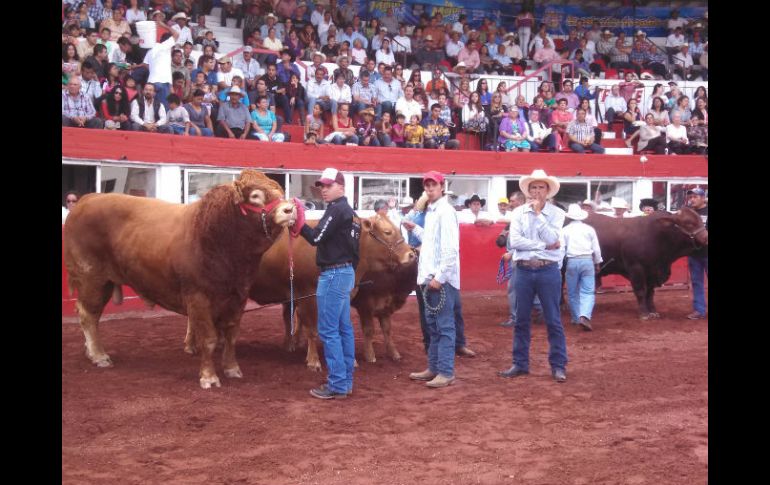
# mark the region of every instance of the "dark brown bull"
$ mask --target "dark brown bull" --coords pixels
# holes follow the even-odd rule
[[[653,301],[655,288],[663,285],[670,277],[672,262],[691,253],[697,249],[708,244],[708,234],[699,215],[689,208],[682,208],[677,213],[655,212],[648,216],[631,218],[618,219],[598,214],[590,214],[584,222],[594,227],[597,233],[604,263],[600,276],[611,274],[619,274],[629,279],[638,301],[641,319],[660,318]]]
[[[77,291],[77,308],[86,343],[86,354],[96,366],[107,367],[113,364],[99,341],[98,322],[105,306],[113,293],[116,303],[122,301],[121,285],[129,285],[144,301],[188,316],[188,321],[198,337],[198,350],[201,354],[200,385],[204,388],[221,385],[211,357],[217,343],[217,330],[224,335],[223,367],[226,377],[243,377],[235,357],[235,342],[253,275],[262,255],[290,222],[296,219],[294,204],[283,200],[283,191],[278,184],[257,171],[245,170],[235,182],[214,187],[200,201],[187,205],[169,203],[160,200],[117,194],[89,194],[82,198],[67,218],[64,234],[65,259],[70,289]]]
[[[359,248],[360,261],[355,273],[355,284],[358,285],[364,275],[368,274],[373,282],[377,282],[382,275],[395,272],[403,267],[414,265],[416,258],[413,252],[403,239],[400,232],[386,216],[374,216],[367,219],[361,219],[362,230]],[[317,349],[317,308],[315,295],[320,272],[316,264],[316,249],[302,238],[292,240],[292,249],[294,260],[294,289],[296,301],[296,317],[308,340],[306,363],[311,370],[321,371],[321,366]],[[287,302],[290,298],[288,250],[288,235],[283,235],[272,248],[265,253],[250,291],[250,297],[260,304]],[[292,337],[289,331],[291,322],[289,304],[284,304],[283,316],[287,335],[285,343],[288,350],[295,350],[299,331]],[[318,221],[308,221],[312,228]],[[350,296],[355,297],[357,289]]]

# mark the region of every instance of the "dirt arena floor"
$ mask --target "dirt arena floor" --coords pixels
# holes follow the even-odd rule
[[[197,383],[199,360],[182,352],[186,320],[179,316],[138,316],[109,319],[100,326],[103,342],[115,365],[108,369],[97,369],[85,358],[83,333],[71,317],[62,319],[62,475],[64,484],[118,483],[123,484],[529,484],[579,485],[610,484],[706,484],[708,469],[708,321],[688,321],[690,297],[686,290],[659,291],[656,298],[663,320],[643,322],[636,317],[636,301],[631,293],[597,295],[593,333],[573,328],[564,312],[569,357],[568,382],[557,385],[549,374],[545,326],[534,327],[530,375],[510,380],[497,377],[495,372],[511,365],[511,330],[497,326],[505,317],[507,303],[502,293],[463,293],[468,345],[479,353],[476,358],[457,358],[455,385],[435,391],[408,379],[408,373],[426,368],[414,298],[394,317],[394,336],[403,359],[398,363],[386,358],[379,330],[375,345],[379,361],[365,364],[359,351],[354,395],[346,400],[322,401],[308,395],[323,377],[304,368],[304,350],[289,354],[282,349],[283,328],[277,306],[245,314],[237,351],[244,379],[224,379],[220,389],[202,390]],[[356,320],[356,347],[360,349],[360,329]]]

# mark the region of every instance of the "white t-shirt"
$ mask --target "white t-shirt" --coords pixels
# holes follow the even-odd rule
[[[466,208],[459,212],[458,219],[460,223],[475,223],[477,219],[493,221],[496,219],[491,216],[489,212],[480,210],[477,215],[474,215],[470,208]]]
[[[403,113],[407,122],[411,120],[411,115],[417,115],[419,120],[422,121],[422,110],[421,105],[417,101],[413,99],[409,101],[402,97],[397,100],[395,108],[396,113]]]
[[[680,141],[683,137],[686,142],[687,140],[687,134],[685,125],[680,125],[677,129],[673,124],[669,124],[666,128],[666,141],[667,143],[672,141],[672,138],[675,138]]]
[[[179,32],[179,36],[175,43],[180,45],[184,45],[187,42],[193,43],[193,40],[190,28],[186,26],[180,28],[178,24],[171,26],[171,28],[176,31]]]
[[[167,83],[171,84],[173,82],[171,64],[171,53],[176,41],[173,37],[170,37],[163,42],[154,44],[156,45],[148,51],[144,59],[144,63],[148,64],[149,68],[149,75],[148,82],[153,83]]]
[[[69,213],[69,210],[64,207],[62,207],[62,224],[64,224]]]
[[[217,74],[217,82],[224,82],[228,87],[232,85],[232,78],[237,75],[244,79],[244,75],[242,71],[238,68],[232,67],[230,71],[226,73],[219,71]]]
[[[412,53],[411,45],[411,41],[410,37],[398,35],[394,37],[394,41],[391,46],[391,50],[394,52],[405,52]]]
[[[377,51],[375,56],[377,64],[383,63],[391,66],[395,64],[395,59],[392,51],[388,53],[386,53],[381,49]]]

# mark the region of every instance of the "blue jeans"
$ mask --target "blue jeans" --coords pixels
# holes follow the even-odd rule
[[[339,145],[346,143],[352,143],[358,145],[359,139],[357,135],[351,135],[345,136],[337,135],[332,138],[332,143]]]
[[[511,278],[508,280],[507,293],[510,310],[510,320],[516,322],[517,306],[517,297],[515,287],[515,275],[517,271],[517,267],[514,261]],[[532,306],[537,313],[542,313],[542,306],[539,298],[536,294]]]
[[[170,94],[170,90],[171,86],[169,83],[153,83],[156,93],[156,99],[159,100],[166,110],[168,110],[167,96]]]
[[[382,113],[384,111],[390,112],[391,116],[391,119],[394,119],[394,115],[395,103],[388,101],[384,101],[376,104],[376,118],[377,120],[381,119]]]
[[[567,262],[566,277],[567,286],[571,319],[573,323],[578,323],[580,317],[583,316],[590,320],[595,301],[594,291],[595,281],[595,269],[592,257],[586,258],[568,258]]]
[[[538,268],[517,267],[515,273],[515,289],[517,296],[517,312],[513,335],[513,363],[524,370],[529,370],[529,350],[531,338],[531,312],[535,295],[539,296],[543,310],[548,335],[549,347],[549,362],[552,369],[566,369],[567,359],[566,341],[561,321],[560,309],[561,287],[561,274],[558,264],[551,264],[546,266]]]
[[[424,349],[427,355],[429,348],[431,339],[425,315],[425,311],[422,290],[420,284],[415,289],[418,306],[421,329],[423,337]],[[456,333],[455,342],[455,348],[465,347],[466,341],[464,334],[464,320],[462,314],[462,306],[460,296],[458,291],[454,313]]]
[[[322,112],[325,111],[331,111],[332,105],[330,100],[319,100],[313,97],[308,97],[307,106],[307,111],[309,115],[313,112],[313,108],[315,104],[319,104],[322,108]]]
[[[350,317],[350,294],[354,286],[354,271],[351,265],[340,268],[329,269],[321,273],[318,282],[317,291],[318,321],[318,334],[324,346],[324,355],[327,366],[328,381],[327,387],[334,392],[343,393],[352,390],[353,382],[354,354],[354,337],[352,323]]]
[[[199,128],[201,132],[201,136],[210,137],[214,136],[213,132],[210,128],[206,127],[197,127]],[[191,129],[190,129],[189,133],[191,134],[189,135],[197,136],[197,132],[195,130]]]
[[[459,291],[446,282],[443,286],[446,298],[444,303],[438,314],[434,314],[426,309],[425,317],[430,336],[430,341],[428,351],[428,365],[431,372],[448,377],[454,377],[454,364],[456,344],[456,334],[455,315],[457,308],[457,300],[459,296]],[[427,294],[428,304],[432,307],[438,306],[440,299],[440,291],[432,290],[427,287],[423,289]]]
[[[571,142],[569,144],[570,149],[577,153],[585,153],[585,147],[579,143]],[[606,150],[600,145],[596,143],[592,143],[589,147],[593,153],[599,154],[603,154]]]
[[[692,257],[688,257],[688,266],[692,284],[693,300],[693,310],[703,315],[706,315],[706,310],[704,274],[708,277],[708,257]]]

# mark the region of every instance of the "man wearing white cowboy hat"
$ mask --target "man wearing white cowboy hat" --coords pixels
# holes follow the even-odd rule
[[[561,275],[559,264],[564,257],[561,250],[562,228],[566,213],[546,200],[558,194],[560,182],[540,168],[531,174],[520,179],[519,185],[523,193],[528,195],[528,202],[516,208],[512,214],[508,242],[516,266],[514,286],[517,297],[516,318],[513,335],[513,364],[508,370],[497,372],[501,377],[512,378],[529,373],[529,358],[531,311],[535,295],[539,296],[547,327],[549,346],[549,361],[553,378],[558,382],[566,381],[567,350],[565,337],[560,315]]]
[[[179,32],[179,36],[176,40],[176,45],[183,45],[187,42],[193,43],[192,32],[188,25],[188,21],[189,19],[184,12],[179,12],[172,16],[172,21],[175,21],[175,25],[170,28]]]
[[[460,223],[469,223],[487,226],[493,224],[493,217],[486,211],[482,211],[481,208],[486,205],[486,199],[480,198],[478,194],[474,194],[463,202],[466,208],[457,215]]]
[[[595,275],[599,270],[599,266],[602,261],[601,251],[597,234],[593,227],[582,222],[590,214],[580,208],[578,204],[570,204],[565,218],[572,220],[563,230],[566,251],[567,263],[565,275],[572,323],[580,326],[587,331],[592,330],[591,321],[595,298],[594,293]]]
[[[612,197],[611,199],[610,206],[614,212],[612,216],[616,218],[624,218],[631,217],[628,211],[628,204],[626,200],[622,198],[618,197]]]

